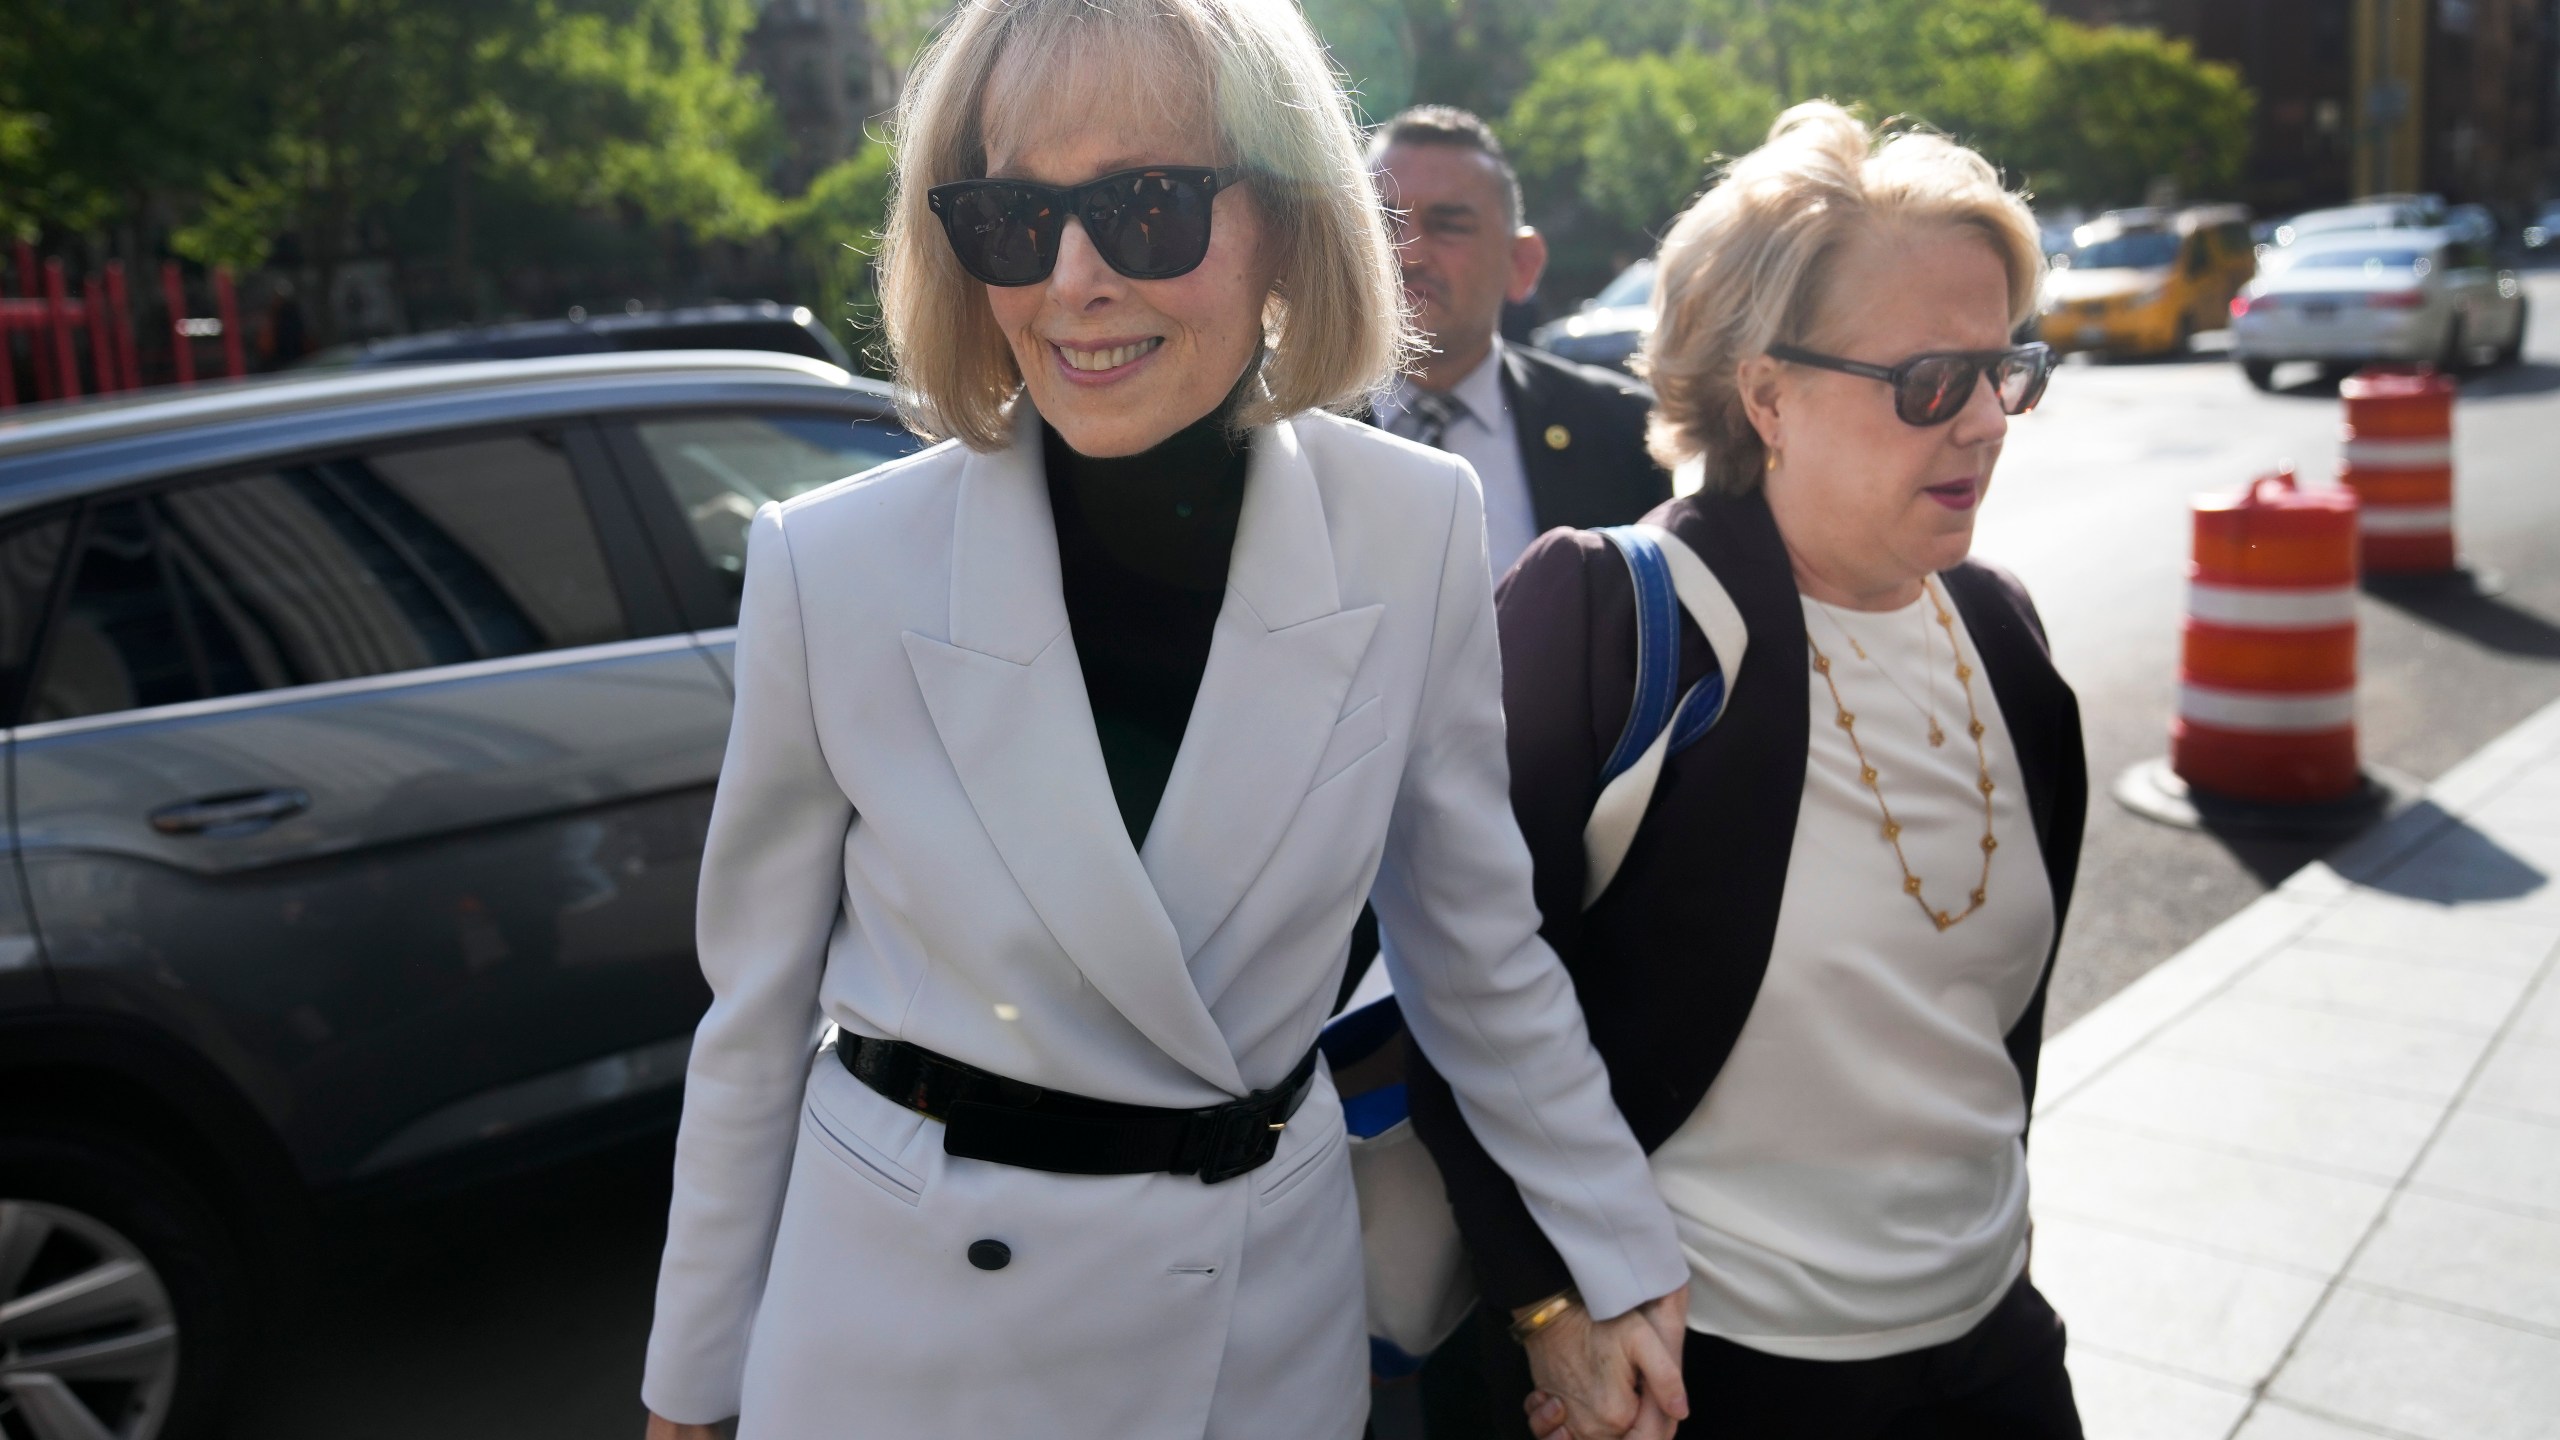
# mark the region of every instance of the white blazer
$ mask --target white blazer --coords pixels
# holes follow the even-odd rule
[[[1338,1100],[1322,1073],[1269,1164],[1220,1185],[1168,1174],[1071,1177],[946,1156],[939,1124],[880,1097],[815,1049],[825,1022],[1085,1096],[1158,1106],[1208,1106],[1278,1082],[1314,1042],[1340,981],[1353,919],[1373,890],[1412,1033],[1449,1080],[1485,1147],[1517,1180],[1596,1314],[1612,1314],[1685,1284],[1686,1266],[1642,1154],[1615,1108],[1563,969],[1538,936],[1528,854],[1511,815],[1480,495],[1465,463],[1339,418],[1310,414],[1256,431],[1226,595],[1188,728],[1142,852],[1130,845],[1100,753],[1064,604],[1035,413],[1020,402],[1011,447],[983,455],[949,443],[757,514],[736,652],[736,710],[711,822],[699,897],[698,952],[715,996],[693,1046],[643,1399],[677,1421],[741,1416],[741,1440],[845,1436],[1341,1438],[1360,1432],[1367,1396],[1358,1224]],[[1011,1264],[985,1272],[965,1257],[980,1238],[1006,1243]]]

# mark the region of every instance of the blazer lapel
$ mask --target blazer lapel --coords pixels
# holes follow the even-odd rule
[[[1552,406],[1535,369],[1510,345],[1502,348],[1499,378],[1504,399],[1513,421],[1517,449],[1530,494],[1535,523],[1541,528],[1572,523],[1580,508],[1573,504],[1573,479],[1564,454],[1544,441]]]
[[[1012,876],[1059,944],[1099,993],[1166,1054],[1231,1095],[1245,1091],[1231,1050],[1189,977],[1178,935],[1128,838],[1110,787],[1062,598],[1055,534],[1040,462],[1038,419],[1027,402],[1018,403],[1014,443],[1004,451],[971,457],[961,476],[951,556],[950,641],[908,631],[902,637],[927,708],[973,809]]]
[[[1621,1104],[1640,1143],[1652,1151],[1688,1120],[1728,1057],[1765,977],[1786,883],[1806,771],[1811,682],[1802,610],[1783,544],[1762,496],[1697,495],[1675,501],[1651,517],[1691,545],[1725,585],[1753,637],[1738,673],[1728,677],[1733,699],[1715,727],[1667,767],[1654,807],[1618,882],[1590,913],[1595,924],[1641,937],[1629,950],[1667,963],[1631,966],[1594,986],[1603,966],[1579,976],[1596,1042],[1604,1051],[1651,1057],[1652,1083],[1620,1090]],[[1629,872],[1640,865],[1651,874],[1631,886]]]
[[[1308,788],[1384,607],[1341,609],[1328,530],[1314,474],[1288,421],[1254,432],[1243,510],[1212,647],[1176,761],[1143,849],[1143,862],[1186,958],[1197,953],[1264,870]]]
[[[2018,595],[2013,595],[1989,566],[1969,561],[1938,575],[1977,648],[1983,671],[2000,706],[2025,785],[2030,814],[2055,895],[2057,933],[2070,899],[2085,808],[2085,760],[2081,752],[2076,698],[2056,670]]]

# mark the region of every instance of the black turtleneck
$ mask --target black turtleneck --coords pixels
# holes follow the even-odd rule
[[[1043,424],[1044,463],[1058,540],[1064,601],[1112,788],[1133,844],[1142,846],[1170,775],[1207,662],[1242,507],[1247,467],[1246,439],[1227,428],[1225,405],[1138,456],[1097,458],[1075,453],[1055,430]]]

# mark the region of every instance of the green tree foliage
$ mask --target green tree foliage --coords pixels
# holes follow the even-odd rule
[[[525,206],[599,217],[665,237],[775,245],[801,270],[831,321],[871,314],[871,267],[890,160],[878,135],[791,198],[772,188],[784,148],[770,100],[740,61],[760,0],[0,0],[0,232],[156,237],[201,260],[257,264],[287,235],[324,271],[343,255],[376,250],[391,215],[414,246],[422,217],[444,216],[445,261],[458,277],[484,273],[526,244]],[[1494,119],[1521,167],[1532,214],[1557,248],[1551,290],[1580,294],[1638,253],[1708,177],[1716,157],[1750,148],[1785,103],[1820,95],[1945,131],[1977,146],[2048,203],[2134,204],[2161,178],[2200,198],[2235,184],[2243,168],[2252,99],[2235,74],[2149,32],[2085,27],[2047,17],[2035,0],[1302,0],[1373,120],[1411,103],[1457,103]],[[950,13],[952,0],[865,0],[874,45],[898,74]]]
[[[768,235],[789,209],[764,183],[780,143],[767,97],[739,63],[753,0],[0,0],[0,225],[80,232],[115,223],[163,229],[179,254],[210,263],[258,265],[288,233],[325,273],[395,207],[432,182],[450,192],[453,258],[466,269],[473,255],[472,196],[483,178],[564,207],[607,208],[700,240]]]
[[[677,227],[703,238],[739,238],[767,233],[782,217],[782,207],[760,178],[779,154],[774,118],[760,84],[738,64],[754,11],[748,0],[628,0],[582,12],[554,0],[543,0],[522,13],[511,35],[481,46],[489,81],[482,89],[489,160],[568,204],[625,204],[652,223]]]
[[[2254,98],[2235,71],[2227,65],[2196,61],[2188,44],[2142,30],[2057,25],[2023,69],[2018,128],[2004,138],[2003,156],[2029,177],[2041,200],[2093,207],[2139,201],[2153,181],[2166,178],[2184,196],[2225,194],[2240,179],[2246,160]]]
[[[339,259],[368,213],[405,195],[418,179],[420,152],[436,153],[449,143],[453,119],[440,109],[441,53],[451,30],[425,5],[400,0],[280,0],[272,5],[235,5],[230,39],[258,58],[241,69],[267,83],[219,89],[211,102],[254,117],[254,124],[212,136],[192,198],[193,217],[177,229],[172,245],[182,254],[204,261],[248,265],[263,262],[276,236],[289,229],[305,234],[324,269]]]
[[[2020,57],[2037,47],[2049,23],[2035,0],[1692,0],[1699,27],[1758,80],[1789,100],[1825,95],[1860,102],[1879,115],[1938,111],[1932,122],[1953,131],[1992,117],[1981,110],[1996,103]]]
[[[147,207],[156,192],[200,181],[209,157],[244,143],[253,124],[239,50],[250,38],[237,23],[234,0],[0,0],[0,226],[25,236],[46,227],[87,232]]]
[[[1597,287],[1618,260],[1641,252],[1708,177],[1714,160],[1755,146],[1782,105],[1820,96],[1841,101],[1872,117],[1931,127],[1977,147],[2040,201],[2095,206],[2136,204],[2163,177],[2187,195],[2206,196],[2237,182],[2246,154],[2252,98],[2230,68],[2197,61],[2189,47],[2144,30],[2094,29],[2047,17],[2033,0],[1557,0],[1536,27],[1542,61],[1499,125],[1556,252],[1550,289],[1568,295]]]
[[[1615,56],[1596,38],[1559,52],[1514,103],[1503,127],[1507,146],[1545,209],[1566,209],[1577,202],[1621,230],[1641,232],[1658,225],[1696,193],[1709,158],[1746,149],[1764,135],[1778,108],[1776,93],[1750,79],[1730,55],[1682,46],[1669,52]]]
[[[816,176],[802,196],[788,205],[782,227],[797,265],[815,285],[807,303],[848,341],[848,348],[866,369],[885,372],[886,358],[877,347],[879,308],[875,268],[890,190],[892,149],[885,139],[869,136],[860,150]]]

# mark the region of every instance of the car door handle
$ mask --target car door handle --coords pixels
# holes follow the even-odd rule
[[[307,793],[293,788],[218,795],[167,806],[150,813],[148,820],[154,830],[165,835],[207,835],[220,838],[254,833],[308,808],[311,800]]]

